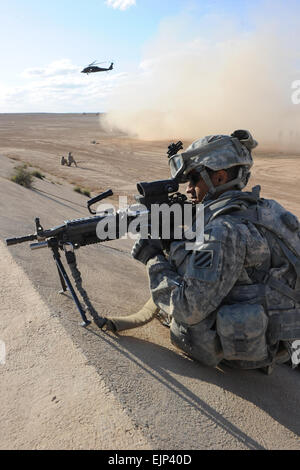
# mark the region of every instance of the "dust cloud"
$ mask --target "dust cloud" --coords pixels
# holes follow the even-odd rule
[[[259,11],[249,11],[246,23],[237,18],[207,15],[198,20],[186,14],[168,20],[161,24],[158,34],[144,50],[144,56],[137,74],[131,74],[112,98],[109,111],[105,119],[105,126],[117,128],[141,139],[182,139],[193,140],[205,135],[217,133],[230,133],[234,130],[243,128],[251,131],[262,147],[274,147],[278,150],[299,151],[300,135],[300,104],[292,104],[293,93],[292,84],[300,78],[299,46],[300,42],[300,23],[297,2],[289,1],[260,4]]]

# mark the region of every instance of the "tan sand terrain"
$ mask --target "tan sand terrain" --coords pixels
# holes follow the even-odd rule
[[[226,368],[208,369],[186,358],[170,344],[168,330],[155,320],[141,328],[116,335],[103,332],[94,326],[84,329],[79,326],[79,315],[69,295],[58,295],[59,283],[56,269],[49,250],[30,251],[28,244],[7,248],[1,243],[0,339],[6,343],[6,364],[0,364],[0,395],[2,399],[0,414],[0,449],[75,449],[79,448],[102,449],[300,449],[299,372],[283,365],[276,368],[270,377],[258,371],[237,371]],[[93,196],[111,187],[115,196],[109,200],[116,203],[118,195],[134,195],[136,182],[169,177],[165,153],[169,141],[145,142],[130,138],[116,131],[104,132],[96,115],[0,115],[0,239],[34,233],[34,218],[39,216],[45,228],[57,225],[64,220],[88,216],[86,197],[73,191],[76,184],[91,191]],[[121,240],[79,249],[77,256],[85,287],[99,313],[106,315],[125,315],[138,310],[149,297],[148,281],[145,268],[130,257],[133,240]],[[263,197],[274,198],[300,217],[299,170],[300,156],[256,152],[251,186],[261,183]],[[44,180],[35,179],[33,191],[10,182],[9,177],[19,160],[45,174]],[[60,165],[60,157],[72,152],[79,167],[64,167]]]

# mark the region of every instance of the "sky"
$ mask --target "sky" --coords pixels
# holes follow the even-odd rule
[[[190,16],[200,18],[208,14],[243,16],[249,6],[255,4],[256,0],[246,1],[228,0],[52,0],[10,0],[0,2],[0,35],[1,47],[0,78],[0,112],[100,112],[107,111],[111,95],[125,81],[136,76],[141,70],[148,44],[153,40],[167,21]],[[103,63],[104,67],[113,61],[115,65],[114,71],[110,73],[88,75],[80,74],[81,68],[96,60]],[[241,19],[241,25],[246,28],[249,26]]]
[[[0,113],[24,113],[37,112],[70,113],[97,112],[106,114],[100,121],[110,129],[117,128],[142,139],[192,138],[196,136],[228,132],[238,128],[250,129],[261,142],[277,140],[277,146],[299,148],[300,138],[300,0],[7,0],[0,3],[0,37],[1,45],[0,78]],[[94,60],[105,66],[114,63],[113,71],[86,75],[79,72]]]

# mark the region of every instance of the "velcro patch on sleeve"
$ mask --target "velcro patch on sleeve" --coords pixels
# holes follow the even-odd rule
[[[194,267],[197,268],[211,268],[213,264],[213,251],[211,250],[200,250],[202,251],[198,251],[195,255],[194,262]]]
[[[211,243],[205,245],[201,250],[193,252],[189,260],[185,275],[186,278],[193,278],[204,281],[209,282],[214,282],[219,278],[222,268],[221,243]]]

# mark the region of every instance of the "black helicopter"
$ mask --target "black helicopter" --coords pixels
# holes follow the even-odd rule
[[[94,62],[90,64],[80,72],[83,73],[88,74],[92,73],[108,71],[113,70],[113,61],[110,66],[111,67],[105,68],[99,67],[96,65],[96,61],[94,61]]]

